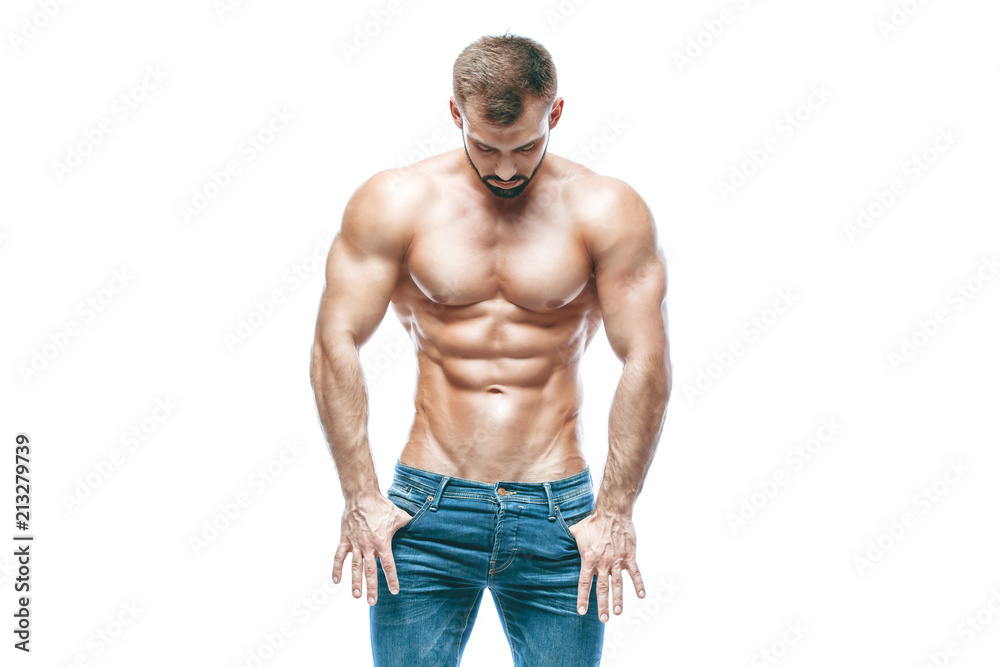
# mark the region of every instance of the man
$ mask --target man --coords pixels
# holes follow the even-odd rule
[[[459,664],[485,589],[490,589],[517,665],[553,667],[599,664],[608,611],[623,612],[623,570],[628,572],[640,599],[646,594],[637,562],[632,510],[660,437],[671,384],[665,303],[666,269],[651,213],[632,187],[546,151],[551,130],[559,123],[565,101],[556,97],[556,74],[549,52],[534,40],[508,35],[484,37],[465,48],[454,64],[451,115],[462,132],[464,148],[373,175],[351,196],[329,255],[310,372],[320,416],[346,499],[332,577],[338,583],[349,552],[353,597],[368,596],[372,647],[376,665],[435,667]],[[418,365],[414,421],[386,497],[380,492],[367,437],[367,394],[358,352],[379,325],[390,302],[414,341]],[[597,499],[582,451],[580,360],[602,321],[612,348],[624,365],[609,417],[609,452]]]

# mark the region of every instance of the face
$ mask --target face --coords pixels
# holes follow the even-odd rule
[[[541,166],[546,152],[550,129],[556,126],[562,107],[562,98],[557,98],[550,109],[537,104],[528,106],[518,121],[509,126],[497,126],[461,114],[453,98],[451,102],[453,119],[463,131],[463,141],[467,159],[481,182],[497,198],[514,199],[524,192]]]

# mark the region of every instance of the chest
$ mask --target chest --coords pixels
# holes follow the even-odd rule
[[[591,279],[591,262],[578,229],[569,215],[561,211],[549,211],[544,217],[496,218],[457,207],[434,217],[420,221],[408,254],[408,279],[431,301],[452,306],[467,305],[501,296],[520,307],[539,312],[549,311],[571,302],[584,291]]]

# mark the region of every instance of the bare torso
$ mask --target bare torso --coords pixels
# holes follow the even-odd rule
[[[549,153],[532,182],[511,210],[497,211],[492,194],[468,177],[471,170],[461,148],[420,162],[410,168],[399,190],[411,202],[418,191],[420,203],[412,217],[412,238],[391,297],[392,306],[414,341],[418,366],[414,424],[399,460],[406,465],[476,481],[551,481],[585,470],[579,412],[583,398],[578,369],[584,351],[601,324],[591,257],[586,248],[579,211],[602,177],[575,163]]]

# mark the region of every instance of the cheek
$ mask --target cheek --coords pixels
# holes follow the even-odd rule
[[[531,174],[540,163],[541,154],[539,153],[523,158],[519,163],[519,172],[529,177]]]
[[[482,156],[474,155],[470,151],[468,155],[469,161],[477,171],[481,174],[485,175],[486,173],[485,169],[488,169],[487,162]]]
[[[477,168],[484,178],[495,175],[497,165],[495,161],[489,158],[481,158],[476,163]]]

